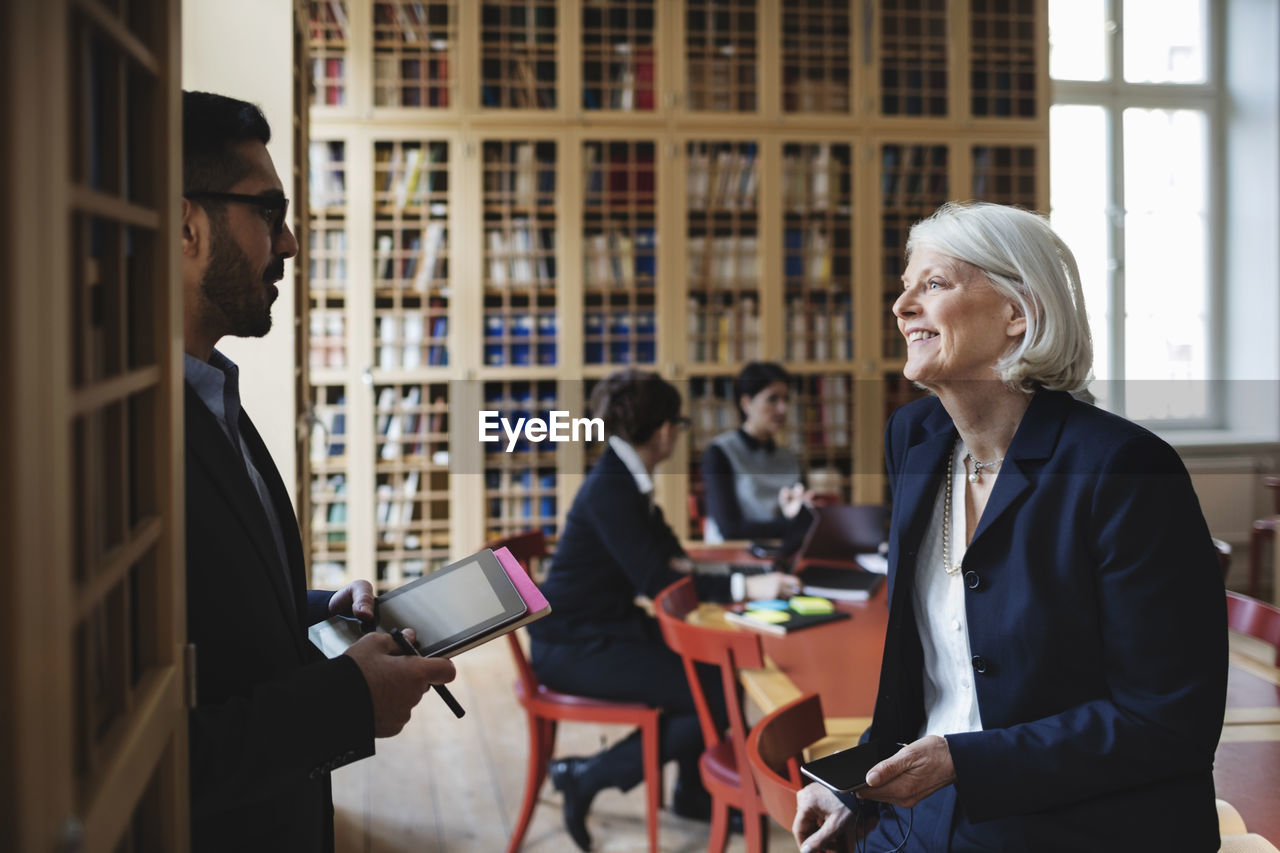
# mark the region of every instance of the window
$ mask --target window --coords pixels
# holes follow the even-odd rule
[[[1050,72],[1055,90],[1051,114],[1051,203],[1053,224],[1077,255],[1095,341],[1095,392],[1101,404],[1128,417],[1163,427],[1216,427],[1221,406],[1210,378],[1221,374],[1214,283],[1223,279],[1217,230],[1222,206],[1214,164],[1221,161],[1220,75],[1215,72],[1215,24],[1207,0],[1050,0]]]

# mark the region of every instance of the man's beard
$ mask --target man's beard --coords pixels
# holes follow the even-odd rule
[[[225,334],[243,337],[262,337],[270,330],[272,323],[270,307],[276,295],[268,288],[271,282],[280,278],[283,273],[283,258],[274,258],[262,276],[255,273],[249,260],[239,247],[219,215],[211,218],[211,244],[209,264],[202,278],[200,288],[205,299],[222,313],[226,326]]]

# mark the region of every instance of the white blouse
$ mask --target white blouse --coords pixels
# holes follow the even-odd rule
[[[944,483],[938,491],[932,520],[925,533],[915,570],[913,605],[924,657],[924,695],[926,723],[919,735],[934,734],[941,735],[982,730],[973,672],[964,595],[963,570],[948,576],[943,565],[942,529],[946,488]],[[965,445],[958,441],[953,456],[950,556],[953,564],[961,564],[966,550]]]

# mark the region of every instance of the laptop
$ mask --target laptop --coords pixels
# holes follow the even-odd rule
[[[888,508],[882,505],[831,505],[812,508],[814,518],[794,561],[794,570],[799,571],[809,564],[819,564],[849,568],[859,568],[855,555],[876,553],[887,536]]]

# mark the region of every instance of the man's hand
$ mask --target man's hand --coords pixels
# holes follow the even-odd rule
[[[946,739],[937,735],[928,735],[904,747],[894,755],[871,768],[866,777],[869,787],[857,791],[859,797],[905,807],[912,807],[929,795],[955,781],[956,775]]]
[[[841,851],[852,850],[855,839],[845,829],[853,813],[828,788],[814,782],[802,789],[797,795],[797,810],[792,829],[796,841],[803,853],[813,853],[817,851]]]
[[[455,667],[451,661],[441,658],[426,658],[404,655],[390,636],[382,633],[373,633],[363,637],[344,652],[357,663],[368,685],[373,703],[375,737],[389,737],[399,733],[408,721],[412,709],[431,686],[449,682],[455,677]],[[414,638],[411,630],[405,630],[405,635],[412,643]]]
[[[373,621],[375,613],[375,598],[372,586],[368,580],[356,580],[334,593],[330,598],[328,608],[331,616],[340,616],[355,617],[363,623],[369,623]]]

